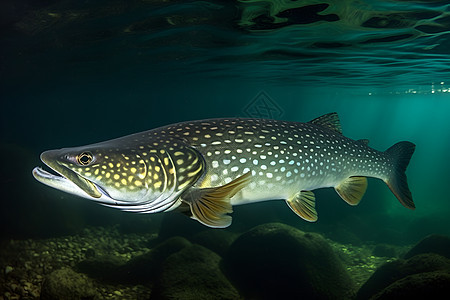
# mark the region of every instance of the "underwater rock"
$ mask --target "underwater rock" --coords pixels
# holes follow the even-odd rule
[[[412,275],[408,276],[393,283],[374,296],[370,298],[371,300],[386,299],[440,299],[450,294],[450,273],[445,271],[436,271],[434,272],[430,272]]]
[[[386,244],[377,244],[374,248],[372,252],[372,255],[382,257],[397,257],[398,255],[397,248],[394,246]]]
[[[127,262],[124,258],[112,255],[110,256],[106,255],[91,257],[82,261],[76,265],[76,270],[86,274],[91,277],[103,281],[111,283],[147,283],[155,278],[159,274],[162,265],[165,259],[172,254],[177,252],[186,247],[192,245],[189,241],[181,237],[173,237],[154,247],[151,251],[135,257],[131,259]]]
[[[223,261],[223,265],[225,272],[242,293],[245,298],[254,299],[310,298],[319,299],[348,299],[354,297],[354,284],[337,256],[325,239],[321,235],[314,233],[306,233],[290,226],[278,223],[270,223],[258,226],[243,234],[232,244]]]
[[[76,265],[76,271],[78,271],[86,274],[90,277],[104,281],[112,282],[116,282],[120,279],[121,271],[121,267],[126,264],[126,259],[118,256],[112,255],[103,255],[89,258],[82,261]]]
[[[178,236],[184,237],[188,238],[196,234],[205,230],[205,226],[199,223],[194,221],[188,217],[183,214],[174,212],[175,213],[167,213],[163,215],[163,217],[158,235],[158,242],[161,242],[171,237]]]
[[[405,258],[409,258],[414,256],[418,254],[427,253],[435,253],[441,255],[450,259],[450,237],[442,235],[434,234],[429,236],[428,236],[422,240],[409,251],[405,254]]]
[[[239,293],[222,273],[219,267],[220,260],[220,256],[212,251],[202,246],[193,244],[170,256],[165,261],[161,272],[158,277],[160,279],[156,282],[154,293],[155,299],[239,299]]]
[[[223,257],[231,244],[233,243],[237,236],[237,235],[228,231],[219,229],[210,229],[201,232],[193,236],[190,240],[194,243],[198,244],[213,251]]]
[[[97,296],[97,292],[92,281],[86,275],[77,273],[69,268],[63,268],[52,272],[46,276],[42,284],[41,299],[45,300],[60,299],[93,299]]]
[[[407,260],[401,259],[386,263],[376,270],[374,274],[366,281],[357,293],[357,299],[368,299],[372,296],[386,289],[397,281],[404,280],[397,285],[395,289],[398,290],[400,286],[405,286],[406,289],[411,288],[404,284],[409,281],[404,279],[413,275],[424,276],[429,273],[437,271],[442,272],[450,272],[450,259],[444,257],[433,253],[429,253],[427,254],[423,254],[417,255]],[[413,277],[414,280],[417,277]]]
[[[167,257],[191,245],[189,241],[182,237],[175,237],[168,239],[155,247],[149,252],[138,256],[132,259],[125,265],[121,269],[121,281],[132,283],[146,283],[153,280],[160,274],[162,266]]]

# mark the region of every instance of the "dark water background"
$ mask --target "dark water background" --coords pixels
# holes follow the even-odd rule
[[[331,189],[316,191],[319,222],[308,224],[294,215],[281,200],[235,207],[233,228],[240,229],[271,221],[281,221],[304,229],[321,232],[334,239],[400,243],[412,243],[430,233],[450,234],[448,183],[450,140],[450,5],[445,1],[284,1],[114,1],[2,1],[0,42],[1,152],[1,202],[0,222],[3,238],[44,237],[75,233],[87,226],[118,224],[131,231],[157,230],[163,215],[133,215],[98,206],[88,201],[55,191],[36,182],[31,175],[32,168],[40,164],[39,155],[43,150],[88,144],[184,120],[231,116],[267,117],[296,121],[306,121],[332,111],[339,113],[345,135],[354,139],[367,138],[375,149],[383,150],[403,139],[417,144],[407,175],[417,208],[414,212],[402,207],[382,181],[370,180],[368,191],[358,207],[349,207]]]

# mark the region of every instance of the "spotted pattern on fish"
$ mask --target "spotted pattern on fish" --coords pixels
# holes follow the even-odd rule
[[[244,200],[237,197],[232,199],[232,204],[240,204],[257,200],[284,199],[299,190],[312,190],[320,187],[335,186],[344,178],[351,176],[357,169],[358,175],[386,179],[393,167],[393,161],[386,153],[374,150],[361,141],[354,141],[330,129],[310,123],[300,123],[260,119],[220,119],[196,122],[181,123],[148,133],[156,137],[172,136],[183,140],[198,150],[204,158],[206,163],[206,173],[197,185],[201,187],[217,186],[228,183],[240,175],[251,172],[253,178],[248,188],[243,189],[239,195],[245,195]]]
[[[331,113],[305,123],[260,119],[235,118],[213,119],[179,123],[87,146],[47,151],[40,155],[43,161],[62,176],[53,177],[39,167],[34,170],[35,177],[42,182],[59,189],[92,199],[106,205],[133,212],[156,212],[176,209],[183,210],[193,218],[208,226],[215,227],[227,227],[231,222],[231,206],[268,200],[283,199],[296,214],[308,221],[317,221],[314,195],[311,191],[318,188],[334,187],[340,196],[351,205],[358,205],[367,187],[366,177],[375,177],[384,180],[402,204],[409,208],[415,208],[406,180],[405,171],[415,147],[411,142],[400,142],[383,152],[370,148],[367,140],[354,140],[343,136],[337,113]]]

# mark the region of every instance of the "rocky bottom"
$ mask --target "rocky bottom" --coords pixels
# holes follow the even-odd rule
[[[7,299],[147,299],[151,298],[166,299],[206,299],[212,294],[217,299],[270,298],[271,289],[265,290],[267,274],[275,274],[268,282],[274,286],[279,285],[279,290],[283,290],[297,280],[309,282],[300,287],[305,293],[322,298],[343,298],[370,297],[390,286],[391,282],[380,283],[372,276],[377,269],[383,270],[383,266],[402,263],[400,267],[410,270],[409,260],[400,259],[407,251],[409,247],[369,244],[361,246],[339,244],[314,233],[306,233],[284,224],[271,223],[258,226],[242,235],[222,230],[206,230],[187,239],[183,237],[174,237],[159,242],[157,234],[120,234],[117,227],[105,228],[100,227],[85,229],[81,234],[57,238],[43,239],[10,240],[3,243],[0,249],[0,265],[3,273],[0,277],[0,298]],[[445,281],[450,264],[447,258],[442,257],[437,264],[446,273],[439,278]],[[373,291],[366,283],[370,283],[378,289]],[[247,278],[260,278],[258,282],[252,282]],[[287,269],[285,279],[283,273]],[[254,288],[260,285],[264,288]]]

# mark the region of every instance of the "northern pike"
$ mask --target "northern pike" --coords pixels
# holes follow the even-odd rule
[[[415,148],[413,143],[405,141],[397,143],[385,151],[378,151],[368,146],[368,140],[353,140],[343,135],[337,113],[330,113],[305,123],[262,119],[236,118],[211,119],[178,123],[106,141],[85,146],[45,151],[40,156],[41,160],[57,174],[51,173],[39,167],[34,168],[33,175],[40,182],[57,189],[126,211],[144,213],[166,212],[176,209],[183,211],[192,218],[209,227],[224,228],[231,224],[232,206],[269,200],[285,200],[290,209],[303,219],[313,222],[317,220],[313,190],[332,186],[342,199],[351,205],[358,205],[368,186],[366,177],[374,177],[384,181],[404,207],[415,209],[405,172]]]

